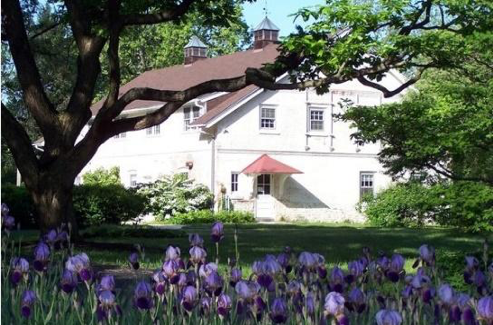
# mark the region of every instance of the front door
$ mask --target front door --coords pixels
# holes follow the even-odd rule
[[[274,219],[274,211],[273,207],[274,205],[274,201],[271,195],[272,183],[272,178],[270,174],[262,174],[257,177],[256,187],[257,187],[256,194],[257,192],[256,217],[259,219],[265,219],[270,220]]]

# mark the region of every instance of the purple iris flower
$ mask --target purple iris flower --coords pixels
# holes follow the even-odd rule
[[[486,321],[487,325],[493,323],[493,296],[488,296],[480,299],[477,304],[477,309],[478,317],[482,320]]]
[[[153,273],[153,274],[152,278],[154,286],[153,285],[154,290],[158,295],[162,295],[165,293],[166,287],[166,278],[163,271],[159,270],[158,270]]]
[[[222,289],[223,285],[223,281],[222,277],[217,273],[219,272],[214,271],[209,274],[205,279],[204,283],[207,290],[211,295],[218,296],[220,293]]]
[[[204,264],[200,266],[199,271],[199,275],[201,278],[205,278],[213,272],[217,272],[218,271],[218,267],[215,263],[209,262],[211,263]]]
[[[450,306],[454,301],[454,294],[453,290],[451,286],[447,284],[442,284],[438,289],[438,296],[443,304]]]
[[[211,307],[212,302],[212,298],[206,296],[200,299],[200,311],[202,315],[207,314],[209,314]]]
[[[419,249],[420,258],[425,264],[429,266],[433,266],[435,263],[435,250],[433,247],[426,244],[423,244]]]
[[[237,268],[233,268],[231,271],[230,282],[230,284],[233,288],[242,278],[242,272],[241,270]]]
[[[348,269],[350,274],[346,277],[346,281],[349,283],[351,283],[356,279],[354,278],[358,278],[363,275],[364,269],[364,267],[362,263],[358,260],[357,261],[353,261],[348,263]]]
[[[2,203],[1,206],[1,216],[4,217],[8,215],[10,211],[10,210],[7,204],[6,203]]]
[[[222,293],[218,298],[217,303],[217,311],[221,318],[222,317],[227,317],[232,307],[232,301],[230,297],[226,294]]]
[[[305,268],[310,271],[315,270],[315,269],[318,265],[318,257],[313,254],[309,252],[303,252],[299,254],[298,260],[299,264]]]
[[[484,274],[481,270],[478,270],[474,273],[473,282],[477,288],[478,287],[479,289],[485,286],[487,280],[485,275]]]
[[[344,283],[345,279],[344,272],[337,266],[332,269],[330,277],[330,285],[331,291],[342,293],[344,289]]]
[[[176,247],[169,245],[166,250],[165,255],[165,261],[172,260],[177,260],[180,258],[181,252],[179,247]]]
[[[290,254],[283,252],[284,253],[280,253],[277,257],[277,260],[278,262],[285,271],[286,273],[290,273],[292,269],[290,262],[291,259]]]
[[[21,313],[23,317],[27,319],[30,317],[31,313],[32,306],[33,306],[37,299],[35,292],[31,290],[25,290],[22,295],[21,300]]]
[[[203,247],[204,241],[202,237],[199,234],[195,233],[194,233],[189,235],[189,241],[191,246],[196,246]]]
[[[306,311],[308,315],[314,315],[315,313],[316,306],[315,298],[314,294],[311,292],[306,293],[305,304]]]
[[[395,283],[399,281],[400,274],[403,272],[405,261],[401,254],[394,254],[391,258],[389,265],[388,270],[386,275],[390,281]]]
[[[344,313],[345,301],[344,297],[339,293],[337,292],[330,292],[325,298],[325,302],[324,307],[325,311],[327,314],[335,316],[340,315]]]
[[[50,253],[50,248],[44,242],[40,242],[34,249],[34,256],[33,267],[36,271],[41,272],[46,270],[47,265],[49,261]]]
[[[399,312],[392,310],[388,310],[384,309],[379,311],[376,315],[376,321],[378,325],[400,325],[402,322],[402,318]]]
[[[430,283],[431,282],[430,278],[426,275],[424,269],[420,268],[415,276],[412,277],[410,283],[414,289],[419,289],[423,287],[425,285]]]
[[[207,255],[206,251],[200,246],[192,246],[190,250],[189,249],[190,257],[190,261],[194,264],[196,265],[202,263],[202,264],[205,263],[205,262]]]
[[[50,245],[51,246],[52,246],[56,243],[58,235],[56,229],[52,229],[49,231],[44,236],[44,241]]]
[[[282,269],[281,265],[278,262],[276,257],[272,255],[267,255],[264,261],[255,261],[252,267],[253,272],[257,275],[257,281],[262,287],[269,288],[273,282],[274,278],[277,274],[281,273]]]
[[[164,262],[163,267],[163,271],[166,276],[169,280],[171,284],[175,284],[178,282],[179,278],[179,265],[177,261],[172,259],[171,259]]]
[[[275,298],[272,304],[271,303],[270,313],[269,315],[272,321],[276,324],[285,323],[288,317],[288,310],[287,306],[285,302],[282,298]]]
[[[133,270],[138,270],[140,267],[139,259],[139,255],[137,252],[133,252],[129,255],[128,260],[130,265]]]
[[[423,301],[423,302],[427,304],[431,302],[431,301],[435,295],[435,289],[432,287],[425,287],[421,292],[421,297]]]
[[[98,319],[101,322],[109,317],[110,313],[121,314],[120,308],[116,303],[115,296],[113,292],[108,290],[104,290],[99,293],[98,298],[98,305],[96,311]]]
[[[223,239],[224,235],[224,228],[223,223],[219,222],[215,222],[212,227],[211,232],[211,238],[214,243],[217,243]]]
[[[349,294],[348,299],[350,304],[353,309],[359,313],[362,313],[366,308],[366,297],[364,293],[359,288],[355,287],[356,288],[353,288]]]
[[[96,290],[98,292],[98,296],[100,292],[107,291],[113,292],[115,289],[115,280],[113,276],[111,275],[107,275],[102,277],[99,284],[97,285]]]
[[[2,228],[5,229],[9,231],[15,228],[15,218],[11,216],[8,215],[4,216],[2,214]]]
[[[235,289],[236,292],[241,299],[248,301],[252,301],[254,297],[258,294],[260,290],[260,286],[256,282],[252,281],[247,281],[241,280],[236,284]]]
[[[10,279],[13,284],[16,285],[20,282],[22,278],[27,276],[29,272],[29,263],[26,259],[17,257],[11,260],[11,274]]]
[[[291,280],[288,284],[286,291],[288,294],[293,295],[297,294],[301,292],[301,283],[297,280]]]
[[[77,285],[78,281],[77,275],[76,273],[66,269],[63,272],[62,277],[60,283],[60,285],[62,289],[65,293],[70,293],[74,290]]]
[[[68,259],[65,265],[66,269],[71,270],[69,271],[75,272],[80,276],[82,280],[86,282],[91,280],[92,278],[92,274],[90,266],[90,262],[88,257],[86,253],[82,253],[77,255],[76,255],[69,258]]]
[[[186,310],[189,312],[194,308],[197,303],[198,295],[196,290],[194,286],[188,286],[183,289],[182,294],[181,304],[184,308]]]
[[[185,273],[179,273],[178,275],[178,279],[176,283],[173,284],[175,284],[179,287],[182,288],[188,285],[188,281],[187,277]]]
[[[151,308],[152,308],[153,304],[152,295],[152,289],[149,283],[145,282],[146,281],[142,281],[137,284],[137,285],[134,291],[134,305],[138,308],[143,310],[147,310]]]

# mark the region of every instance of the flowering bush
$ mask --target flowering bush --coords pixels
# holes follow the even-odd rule
[[[213,195],[209,189],[204,184],[197,184],[190,180],[183,174],[176,174],[170,177],[165,176],[153,183],[147,184],[142,184],[139,186],[138,193],[144,195],[147,200],[146,212],[152,213],[157,219],[164,220],[167,215],[173,216],[178,213],[183,213],[211,208],[213,201]]]
[[[405,258],[399,254],[373,256],[369,249],[363,249],[362,254],[351,262],[328,269],[323,256],[312,252],[295,252],[288,247],[277,255],[267,255],[251,265],[252,274],[246,277],[238,261],[239,254],[229,259],[226,269],[222,270],[218,267],[218,249],[224,237],[224,226],[218,221],[212,226],[210,239],[216,244],[216,263],[210,262],[213,254],[204,248],[205,240],[197,234],[190,234],[188,253],[178,247],[168,246],[165,250],[162,266],[149,277],[141,273],[141,262],[145,257],[140,246],[128,256],[128,265],[136,275],[131,290],[117,287],[113,276],[95,271],[87,254],[75,252],[63,230],[54,230],[41,239],[29,260],[17,255],[19,251],[9,239],[9,232],[13,223],[7,208],[2,207],[2,226],[5,231],[2,244],[2,324],[256,324],[375,324],[380,325],[423,324],[493,325],[493,263],[488,264],[488,248],[485,243],[483,261],[466,255],[463,278],[469,289],[461,293],[442,280],[440,268],[437,264],[433,247],[423,244],[417,251],[412,273],[405,273]]]

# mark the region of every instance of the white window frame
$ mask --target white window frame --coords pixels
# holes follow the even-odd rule
[[[133,170],[131,171],[129,171],[129,186],[132,187],[136,187],[138,183],[137,180],[137,171]]]
[[[231,172],[231,184],[230,182],[231,193],[233,193],[238,192],[239,186],[239,173],[237,172]]]
[[[308,115],[308,131],[310,132],[321,133],[326,131],[326,120],[327,111],[326,107],[316,106],[309,106]],[[321,112],[322,114],[322,119],[320,120],[312,119],[312,112]],[[321,122],[322,126],[322,129],[314,129],[312,126],[312,122]]]
[[[360,172],[359,179],[360,199],[367,193],[371,190],[372,195],[374,195],[375,191],[375,172],[367,171],[362,171],[364,172]]]
[[[190,126],[193,122],[197,120],[202,114],[202,109],[200,106],[196,105],[188,105],[183,108],[184,128],[185,131],[193,130],[197,130],[199,128],[196,126]]]
[[[122,139],[126,138],[126,132],[121,132],[123,133],[120,133],[114,136],[114,139]]]
[[[260,105],[259,110],[259,126],[260,130],[276,130],[277,126],[277,106],[273,105]],[[273,117],[264,117],[263,115],[264,109],[271,109],[275,112]],[[263,119],[264,120],[273,120],[273,126],[271,127],[262,126]]]
[[[146,135],[151,137],[152,136],[159,136],[160,134],[160,124],[156,125],[155,125],[146,129]]]

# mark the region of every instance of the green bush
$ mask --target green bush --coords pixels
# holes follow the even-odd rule
[[[415,227],[433,223],[444,226],[459,227],[464,230],[472,232],[493,231],[493,188],[482,183],[466,182],[442,183],[430,185],[425,185],[415,182],[394,185],[373,197],[365,197],[359,205],[359,210],[365,214],[372,225],[386,227]]]
[[[137,192],[146,198],[146,212],[151,213],[159,220],[164,220],[167,214],[172,216],[178,213],[186,213],[192,211],[211,209],[213,202],[213,195],[209,189],[204,185],[194,183],[194,181],[187,179],[185,175],[180,174],[176,174],[170,177],[166,176],[153,183],[147,184],[142,184]]]
[[[174,238],[187,237],[187,233],[185,231],[178,229],[162,229],[154,227],[146,226],[122,225],[123,226],[111,225],[102,225],[88,228],[83,231],[82,235],[86,238],[102,237],[103,238],[121,238],[125,237],[138,238]]]
[[[105,224],[118,224],[136,218],[144,211],[145,203],[145,198],[131,189],[127,189],[120,185],[81,185],[75,187],[73,196],[75,213],[79,222],[83,226],[87,226]]]
[[[215,213],[210,210],[200,210],[196,211],[192,211],[187,213],[179,213],[169,219],[170,222],[174,224],[195,224],[212,223],[216,221],[220,221],[224,223],[251,223],[255,222],[254,216],[251,212],[237,211],[222,211]]]
[[[10,215],[14,217],[17,223],[19,223],[22,229],[30,229],[36,227],[36,213],[33,201],[32,201],[31,197],[26,188],[22,186],[20,187],[10,184],[6,184],[1,186],[1,199],[2,203],[6,203],[10,210]]]
[[[94,170],[86,173],[82,175],[83,183],[85,185],[121,185],[120,172],[120,168],[115,166],[107,170],[101,167]]]

